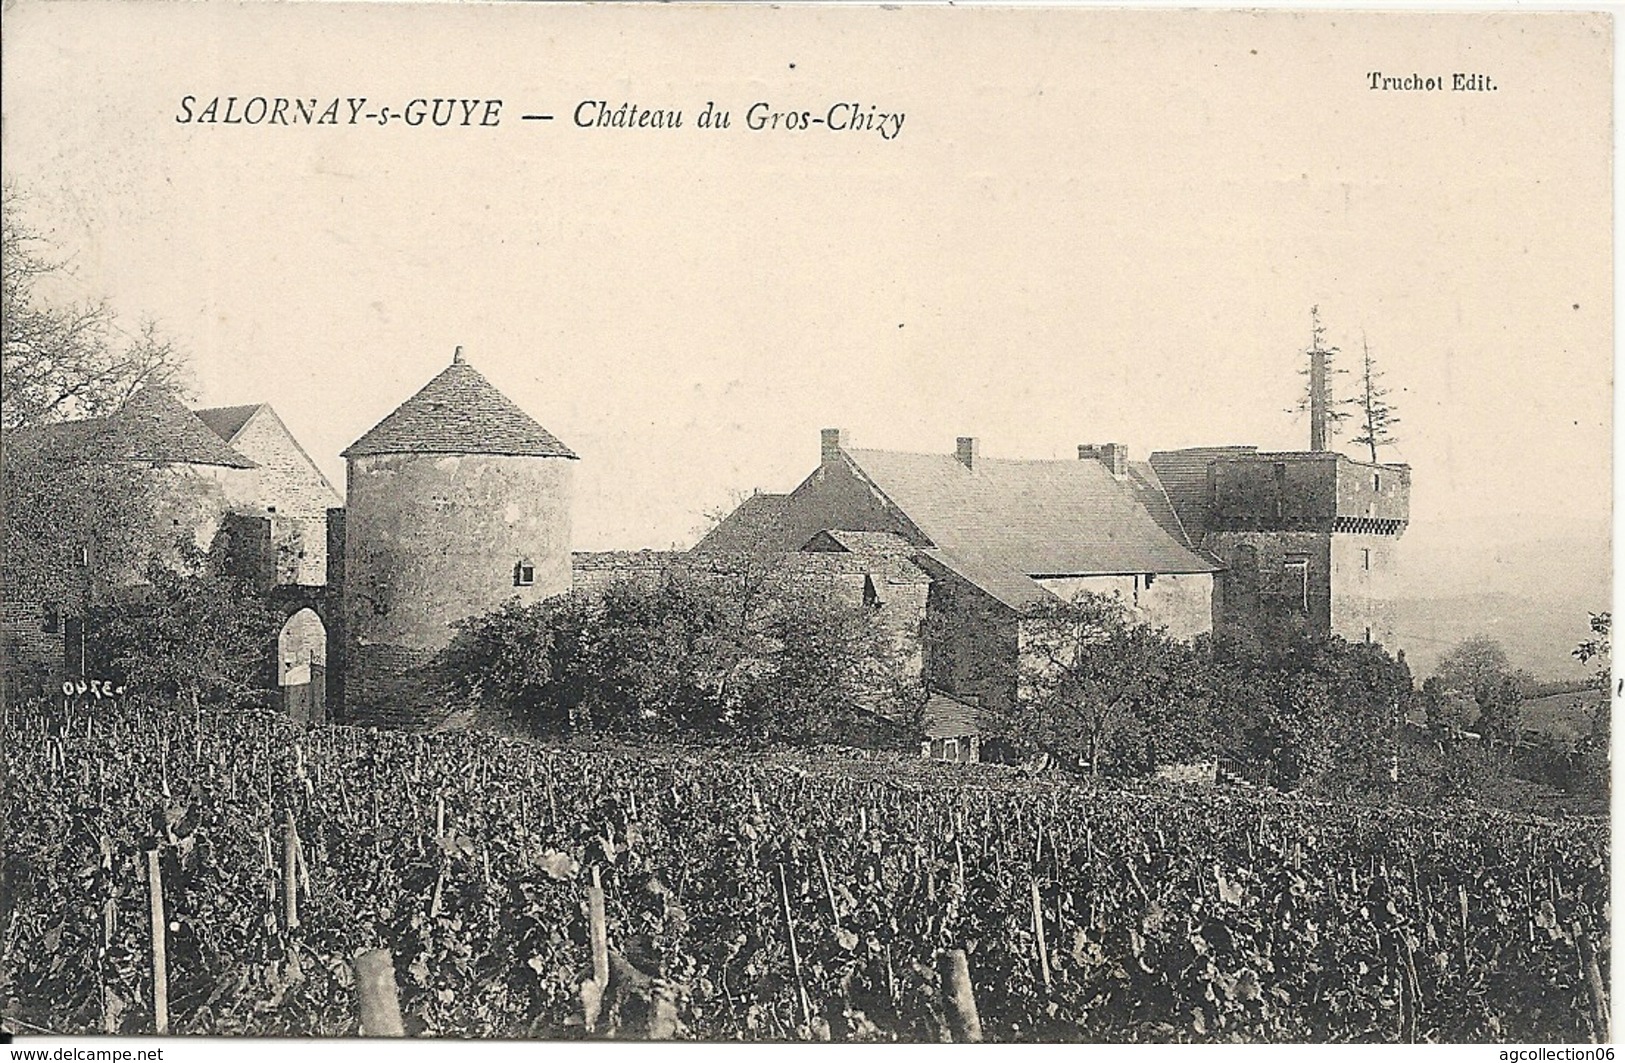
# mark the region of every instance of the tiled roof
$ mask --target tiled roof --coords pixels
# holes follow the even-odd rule
[[[1020,461],[978,457],[972,470],[950,455],[915,454],[873,450],[845,450],[847,459],[918,527],[956,568],[1039,576],[1072,576],[1147,573],[1167,574],[1212,572],[1218,569],[1155,520],[1132,480],[1117,481],[1099,461]]]
[[[194,412],[204,423],[222,439],[229,443],[242,429],[251,417],[262,408],[264,403],[238,406],[198,409]]]
[[[796,547],[787,540],[790,495],[757,493],[745,499],[723,520],[708,532],[693,548],[695,553],[727,553],[750,554],[779,553]]]
[[[498,390],[472,366],[459,360],[453,363],[343,452],[344,457],[402,453],[442,453],[577,458],[573,452]]]
[[[1149,515],[1175,540],[1194,550],[1199,546],[1190,536],[1157,473],[1149,463],[1135,462],[1128,465],[1128,480],[1135,490],[1137,496]]]
[[[60,423],[17,433],[14,443],[43,446],[61,460],[84,462],[137,462],[163,464],[190,464],[246,469],[256,468],[258,464],[232,448],[167,388],[152,385],[134,394],[120,410],[106,417]]]
[[[1008,565],[973,556],[954,556],[939,550],[925,550],[920,553],[920,564],[928,571],[940,577],[940,573],[934,571],[933,566],[939,566],[972,584],[1001,603],[1019,612],[1041,603],[1057,600],[1057,596],[1021,571]]]
[[[933,692],[925,703],[922,714],[924,736],[929,739],[954,738],[980,734],[980,712],[976,706],[940,692]]]
[[[1151,453],[1149,462],[1172,504],[1186,532],[1194,540],[1200,540],[1207,530],[1211,506],[1209,494],[1209,468],[1216,459],[1248,456],[1256,453],[1256,446],[1217,446]]]

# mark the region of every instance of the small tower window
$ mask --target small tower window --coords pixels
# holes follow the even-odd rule
[[[1380,474],[1374,474],[1373,481],[1374,490],[1381,492],[1381,478]]]
[[[532,586],[535,580],[534,567],[528,560],[521,560],[514,566],[514,586]]]
[[[1371,551],[1368,547],[1362,550],[1362,555],[1363,569],[1369,571],[1371,568]]]
[[[1300,607],[1306,614],[1309,610],[1309,557],[1304,554],[1287,554],[1283,565],[1284,573],[1284,582],[1283,591],[1292,599],[1294,607]]]

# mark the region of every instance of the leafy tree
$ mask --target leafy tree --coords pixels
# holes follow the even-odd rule
[[[124,335],[106,302],[65,303],[48,299],[48,292],[67,272],[21,215],[19,192],[8,183],[0,197],[3,231],[0,246],[0,427],[4,437],[0,460],[0,538],[4,544],[4,574],[0,581],[0,599],[29,609],[82,617],[92,603],[104,601],[114,588],[141,581],[155,552],[177,561],[170,547],[167,518],[183,518],[176,508],[197,501],[162,472],[147,465],[98,459],[96,422],[56,428],[54,422],[114,413],[144,384],[178,384],[184,377],[184,363],[176,349],[147,326],[134,338]],[[5,657],[12,662],[14,648],[8,641]]]
[[[0,517],[4,548],[4,596],[7,601],[54,602],[79,613],[90,602],[104,596],[113,580],[142,570],[155,542],[158,487],[151,469],[129,465],[77,461],[71,453],[41,445],[36,439],[9,444],[0,473],[4,502]]]
[[[1499,643],[1485,635],[1476,635],[1460,642],[1440,660],[1436,668],[1436,675],[1444,691],[1475,717],[1473,725],[1492,746],[1509,747],[1516,743],[1519,730],[1519,706],[1534,682],[1527,673],[1511,668],[1504,650]]]
[[[1606,799],[1610,786],[1612,691],[1611,666],[1611,613],[1603,612],[1590,615],[1591,637],[1581,642],[1572,653],[1582,663],[1596,662],[1597,667],[1592,676],[1592,695],[1594,699],[1590,730],[1577,745],[1578,775],[1581,787]]]
[[[573,663],[578,657],[568,635],[587,630],[587,597],[574,593],[524,607],[516,597],[495,610],[458,622],[453,640],[435,665],[449,682],[451,695],[462,703],[537,730],[547,731],[569,727],[571,705],[580,701],[583,693],[570,682]]]
[[[1200,689],[1197,658],[1191,648],[1169,637],[1163,629],[1131,621],[1121,599],[1086,592],[1072,601],[1047,603],[1024,616],[1018,702],[1002,723],[1003,736],[1020,748],[1041,750],[1068,764],[1087,764],[1090,773],[1140,774],[1168,759],[1205,750],[1204,743],[1188,727],[1204,715],[1186,711]]]
[[[437,664],[455,696],[468,703],[506,711],[537,730],[565,728],[579,732],[710,734],[756,741],[804,741],[840,737],[853,727],[862,709],[889,709],[906,695],[897,650],[871,613],[842,600],[826,586],[766,561],[712,558],[652,581],[615,580],[598,595],[583,592],[523,607],[516,603],[464,621]]]
[[[1360,391],[1356,398],[1360,422],[1360,434],[1352,439],[1353,444],[1368,446],[1372,463],[1379,461],[1378,448],[1399,442],[1392,434],[1392,427],[1401,422],[1389,400],[1390,390],[1381,384],[1382,373],[1378,370],[1368,342],[1362,337],[1363,358]]]
[[[1447,690],[1443,681],[1437,674],[1429,677],[1422,684],[1418,697],[1426,725],[1436,740],[1441,742],[1453,739],[1465,729],[1469,721],[1468,702]]]
[[[281,613],[264,602],[246,581],[219,574],[204,553],[192,547],[178,567],[161,559],[151,562],[143,584],[120,591],[111,602],[94,607],[87,619],[87,654],[95,667],[120,678],[140,692],[182,697],[196,708],[202,700],[233,705],[259,696],[265,687],[267,663],[282,623]]]
[[[1312,788],[1339,795],[1358,795],[1389,790],[1403,709],[1412,693],[1409,667],[1378,646],[1300,631],[1277,643],[1223,642],[1211,647],[1212,677],[1217,701],[1215,717],[1225,756],[1252,769],[1264,782],[1282,789]]]
[[[804,587],[791,589],[766,617],[760,635],[767,652],[763,666],[752,670],[730,721],[734,730],[803,742],[848,735],[853,729],[856,708],[888,710],[906,697],[898,651],[869,611],[830,595]]]
[[[1499,643],[1488,636],[1483,634],[1470,637],[1457,644],[1439,660],[1435,672],[1447,692],[1475,700],[1480,689],[1492,686],[1511,671],[1506,653]]]
[[[1588,745],[1606,752],[1609,748],[1611,729],[1611,612],[1590,614],[1591,638],[1581,642],[1573,652],[1573,656],[1582,663],[1598,662],[1592,677],[1592,685],[1599,695],[1593,710],[1591,732],[1588,738]]]
[[[1479,732],[1492,749],[1509,749],[1516,745],[1521,729],[1521,708],[1524,698],[1523,684],[1512,674],[1504,674],[1482,684],[1476,692],[1475,699],[1479,712],[1476,725]]]

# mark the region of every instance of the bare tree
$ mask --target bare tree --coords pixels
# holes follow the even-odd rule
[[[1362,389],[1356,401],[1361,416],[1361,433],[1352,440],[1355,444],[1368,446],[1373,464],[1378,461],[1378,447],[1392,445],[1398,441],[1392,434],[1392,428],[1401,422],[1389,400],[1389,390],[1381,384],[1382,374],[1377,368],[1368,342],[1362,333]]]
[[[54,302],[46,299],[39,282],[69,275],[65,262],[52,256],[49,242],[23,218],[21,192],[8,181],[0,197],[3,231],[0,235],[0,258],[3,262],[0,313],[0,424],[7,430],[110,413],[146,384],[162,384],[183,390],[187,379],[183,356],[147,322],[131,334],[121,328],[111,307],[103,299],[83,302]]]

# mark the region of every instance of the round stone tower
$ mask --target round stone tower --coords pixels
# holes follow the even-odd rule
[[[441,722],[448,708],[427,664],[450,642],[455,621],[491,610],[514,596],[529,603],[569,591],[573,452],[506,397],[465,361],[459,347],[452,364],[342,453],[348,464],[342,597],[344,623],[343,720],[364,725],[423,727]]]

